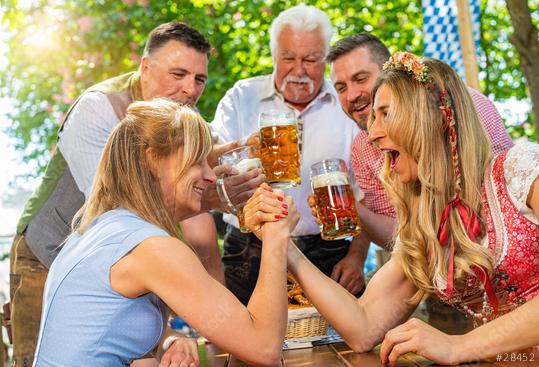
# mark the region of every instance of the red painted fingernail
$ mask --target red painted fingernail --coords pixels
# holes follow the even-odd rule
[[[282,196],[278,196],[277,198],[279,201],[283,201],[284,199]]]
[[[286,216],[288,215],[288,211],[282,210],[282,214]]]
[[[288,205],[285,203],[283,203],[282,206],[285,210],[286,209],[288,208]]]
[[[282,216],[278,215],[273,216],[276,218],[274,219],[281,219],[281,217]]]

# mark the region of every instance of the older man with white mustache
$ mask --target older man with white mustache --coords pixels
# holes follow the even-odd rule
[[[300,96],[301,88],[304,87],[300,84],[306,84],[308,88],[308,93],[311,94],[314,92],[314,83],[312,79],[307,76],[297,77],[291,75],[287,75],[284,79],[282,84],[279,90],[285,90],[288,88],[293,88],[292,91],[294,94],[294,99],[297,100]],[[288,84],[290,83],[294,83],[290,86]]]
[[[302,185],[287,190],[287,194],[292,196],[301,214],[301,219],[293,233],[297,245],[318,268],[356,295],[364,285],[357,255],[351,251],[348,240],[327,241],[321,240],[319,228],[312,215],[307,202],[310,186],[309,170],[311,165],[323,159],[340,158],[349,163],[351,143],[359,130],[353,121],[347,117],[340,106],[336,93],[330,82],[324,79],[325,60],[333,30],[327,15],[317,8],[302,4],[282,12],[272,23],[270,34],[270,46],[274,64],[273,74],[238,81],[226,94],[220,102],[211,126],[221,142],[246,139],[257,135],[259,113],[268,111],[293,112],[298,122],[298,137],[301,142],[301,167]],[[224,244],[224,258],[226,285],[243,303],[247,304],[257,279],[260,262],[260,242],[253,234],[242,234],[238,229],[238,222],[234,216],[225,214],[225,220],[228,224]]]

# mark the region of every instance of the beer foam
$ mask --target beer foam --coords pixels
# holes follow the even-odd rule
[[[261,160],[258,158],[250,158],[248,159],[244,159],[234,165],[234,168],[237,169],[240,174],[242,174],[248,172],[249,170],[257,168],[262,167]]]
[[[260,118],[259,123],[260,128],[262,128],[270,126],[280,126],[295,125],[296,121],[294,117],[292,116],[287,116],[283,114],[284,115],[276,115],[270,116],[272,115],[265,116]]]
[[[321,187],[332,186],[345,185],[349,184],[347,173],[338,171],[339,172],[331,172],[318,175],[311,178],[312,184],[315,189]]]

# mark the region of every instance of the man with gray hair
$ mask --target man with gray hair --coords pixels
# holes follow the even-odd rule
[[[324,80],[325,60],[333,30],[327,14],[316,8],[302,4],[282,12],[273,22],[270,31],[270,45],[274,66],[273,74],[240,80],[230,89],[219,103],[214,120],[210,126],[222,142],[243,139],[257,133],[259,113],[269,111],[292,112],[298,121],[298,139],[300,143],[302,185],[287,190],[287,194],[292,196],[302,216],[293,234],[295,243],[318,268],[353,293],[358,293],[364,285],[362,271],[355,265],[359,263],[355,253],[349,252],[350,242],[346,240],[326,241],[321,239],[319,227],[311,214],[307,201],[310,190],[309,172],[311,165],[324,159],[339,158],[349,162],[351,144],[359,129],[345,114],[340,107],[335,90],[328,81]],[[243,303],[247,304],[257,279],[260,264],[261,244],[254,234],[241,234],[236,217],[229,214],[223,217],[228,224],[224,240],[224,257],[226,285]]]

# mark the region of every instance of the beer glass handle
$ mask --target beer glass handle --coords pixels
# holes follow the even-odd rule
[[[365,194],[364,193],[358,185],[354,176],[350,177],[351,181],[350,180],[352,190],[354,195],[354,197],[356,202],[360,202],[365,198]]]
[[[237,213],[237,210],[231,201],[226,191],[224,180],[224,175],[220,175],[216,182],[216,187],[218,195],[221,201],[224,206],[230,213],[235,214]]]

